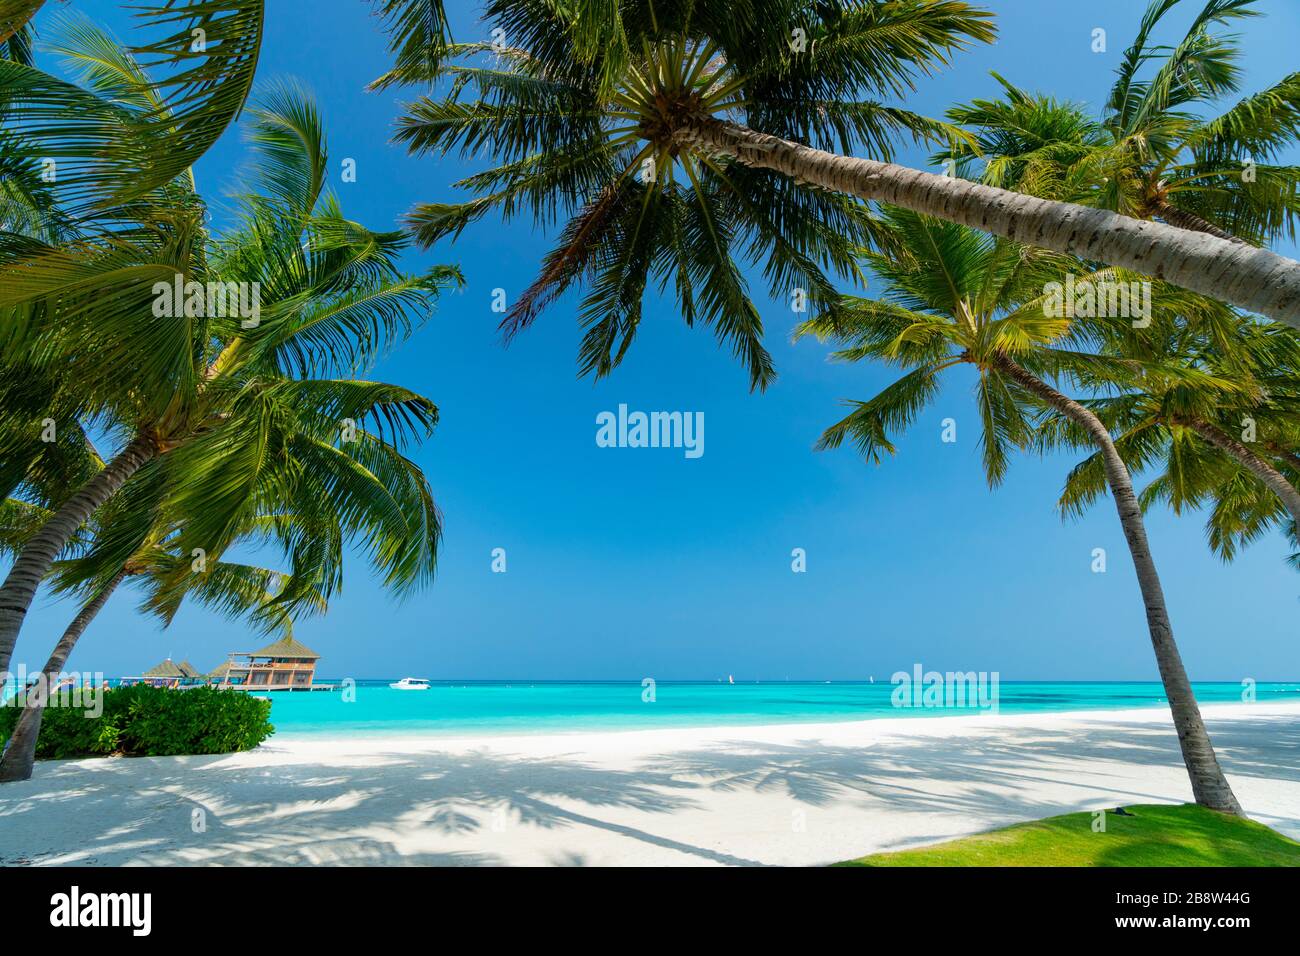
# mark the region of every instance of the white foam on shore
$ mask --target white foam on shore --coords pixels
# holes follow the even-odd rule
[[[1168,714],[1162,707],[1123,710],[883,719],[841,722],[456,737],[412,736],[275,738],[253,752],[223,756],[41,762],[32,781],[0,787],[0,861],[58,864],[670,864],[815,864],[962,835],[1022,820],[1131,803],[1187,801],[1191,795]],[[1202,711],[1238,796],[1251,817],[1300,838],[1300,702],[1206,705]]]

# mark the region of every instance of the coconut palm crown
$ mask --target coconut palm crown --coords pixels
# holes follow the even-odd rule
[[[1084,106],[1030,93],[994,73],[1004,90],[1001,98],[976,100],[948,111],[948,119],[973,131],[975,142],[961,142],[937,158],[956,158],[965,169],[983,162],[982,178],[989,184],[1108,209],[1141,219],[1157,218],[1179,227],[1260,244],[1284,237],[1294,239],[1300,215],[1300,167],[1280,161],[1300,140],[1300,72],[1289,74],[1268,88],[1223,107],[1223,100],[1241,89],[1241,50],[1234,36],[1215,33],[1213,29],[1256,14],[1253,0],[1207,0],[1182,38],[1173,48],[1155,44],[1153,34],[1181,0],[1152,0],[1133,44],[1125,53],[1102,116],[1093,118]]]
[[[413,152],[488,155],[501,164],[457,183],[475,197],[460,203],[427,203],[412,210],[407,224],[425,246],[452,234],[492,210],[506,219],[527,214],[540,226],[564,224],[534,283],[513,300],[501,327],[508,338],[531,324],[545,307],[572,287],[582,284],[580,370],[600,376],[619,364],[637,333],[647,290],[670,293],[687,324],[704,323],[745,364],[752,387],[763,388],[775,377],[760,317],[739,263],[757,264],[774,299],[828,306],[837,296],[827,273],[858,280],[855,250],[873,239],[869,211],[851,197],[746,166],[681,142],[676,134],[680,116],[727,115],[764,130],[830,148],[890,158],[899,137],[947,139],[946,126],[882,101],[909,91],[918,77],[942,67],[955,50],[995,35],[987,14],[963,2],[847,2],[638,0],[603,6],[601,17],[581,3],[572,10],[538,0],[492,0],[485,13],[494,41],[448,45],[423,57],[405,56],[377,85],[443,80],[446,92],[411,102],[398,125],[397,138]]]
[[[268,85],[251,114],[249,133],[256,156],[232,233],[213,239],[191,177],[184,175],[97,219],[77,218],[71,230],[0,233],[0,309],[5,315],[5,361],[23,374],[13,384],[15,407],[33,413],[0,422],[0,487],[8,497],[52,451],[40,428],[46,420],[69,442],[90,425],[113,430],[120,451],[67,499],[28,541],[0,589],[0,669],[6,668],[27,606],[53,561],[89,517],[139,472],[155,477],[168,509],[187,515],[175,546],[218,556],[236,538],[265,475],[288,468],[282,481],[317,482],[320,500],[344,504],[338,520],[365,543],[393,585],[428,580],[439,527],[431,497],[408,516],[389,495],[387,509],[367,510],[364,502],[388,481],[420,481],[398,449],[404,441],[429,435],[438,418],[433,402],[404,388],[360,377],[389,346],[409,336],[428,315],[440,290],[459,280],[456,270],[442,266],[414,276],[401,271],[396,259],[408,241],[401,233],[372,231],[348,219],[326,187],[327,152],[321,119],[312,99],[290,82]],[[124,113],[146,115],[157,108],[134,60],[88,29],[77,32],[69,45],[90,89]],[[257,314],[194,302],[189,285],[257,291]],[[304,548],[313,536],[299,531]]]
[[[265,0],[156,0],[135,5],[137,32],[129,52],[143,82],[131,93],[154,99],[148,110],[125,110],[93,89],[55,76],[31,62],[32,19],[44,4],[39,0],[4,0],[0,10],[0,38],[9,54],[0,61],[0,131],[52,166],[55,190],[66,212],[81,215],[100,214],[123,203],[128,203],[184,174],[239,116],[251,89],[259,60],[265,20]]]
[[[1111,337],[1103,346],[1109,353],[1128,358],[1108,368],[1105,380],[1093,382],[1107,394],[1079,399],[1116,434],[1115,446],[1133,473],[1150,476],[1140,496],[1144,509],[1163,502],[1177,514],[1208,507],[1206,534],[1212,550],[1226,561],[1235,558],[1241,548],[1274,529],[1295,538],[1300,515],[1300,456],[1300,389],[1300,336],[1288,328],[1228,312],[1212,325],[1190,325],[1180,319],[1158,319],[1148,328]],[[1105,471],[1087,436],[1067,420],[1053,419],[1043,422],[1038,436],[1045,447],[1062,446],[1091,452],[1069,474],[1059,503],[1065,515],[1079,515],[1106,493]]]
[[[1054,307],[1063,274],[1078,267],[1069,259],[994,239],[971,229],[887,207],[884,216],[897,241],[889,252],[869,254],[868,262],[889,288],[881,299],[846,298],[841,307],[807,321],[799,330],[836,341],[838,358],[851,361],[874,359],[905,370],[899,378],[871,399],[850,402],[852,411],[823,434],[821,447],[834,447],[850,439],[870,461],[893,452],[892,435],[909,424],[937,397],[945,371],[964,364],[978,370],[976,392],[984,467],[990,484],[998,484],[1006,473],[1011,449],[1033,447],[1036,421],[1043,415],[1066,417],[1099,451],[1141,590],[1150,639],[1172,713],[1192,791],[1198,803],[1226,812],[1240,813],[1240,807],[1220,767],[1183,666],[1131,477],[1104,422],[1085,407],[1057,390],[1052,381],[1076,381],[1088,385],[1127,370],[1131,360],[1111,358],[1095,349],[1109,325],[1131,325],[1128,319],[1074,315]],[[1204,298],[1164,286],[1152,298],[1163,314],[1195,315]],[[1131,279],[1110,269],[1085,275],[1087,281]],[[1202,324],[1211,325],[1216,317],[1212,309]]]

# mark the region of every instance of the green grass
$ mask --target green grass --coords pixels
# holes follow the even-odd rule
[[[1257,822],[1222,814],[1194,805],[1137,805],[1124,808],[1134,816],[1105,815],[1105,832],[1093,832],[1093,812],[1074,813],[1017,825],[927,847],[890,853],[880,853],[835,865],[879,867],[914,866],[1062,866],[1085,867],[1162,866],[1300,866],[1300,844]]]

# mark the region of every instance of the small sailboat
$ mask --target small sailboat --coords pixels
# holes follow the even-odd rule
[[[728,683],[730,684],[734,684],[734,678],[733,676],[729,674],[728,679]]]
[[[430,689],[430,680],[421,678],[405,677],[400,680],[389,684],[390,688],[398,690],[419,690],[426,691]]]

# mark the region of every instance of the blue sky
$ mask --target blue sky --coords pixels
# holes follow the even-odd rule
[[[971,378],[957,375],[884,466],[867,466],[850,450],[814,453],[813,441],[840,413],[840,399],[868,397],[889,380],[887,369],[828,364],[823,345],[788,340],[795,319],[785,304],[758,297],[781,378],[764,394],[750,394],[743,371],[705,329],[687,330],[669,302],[652,304],[628,359],[610,379],[576,379],[576,298],[563,299],[506,351],[497,338],[492,289],[516,296],[531,280],[548,241],[522,220],[505,226],[488,217],[451,244],[413,255],[411,264],[458,263],[468,279],[464,292],[446,297],[435,319],[374,374],[431,396],[442,409],[438,433],[414,455],[429,474],[447,523],[438,579],[429,590],[397,604],[355,560],[329,616],[299,623],[297,636],[322,654],[326,676],[575,679],[864,679],[912,666],[1000,671],[1004,679],[1156,679],[1142,605],[1110,500],[1079,522],[1062,522],[1053,507],[1071,459],[1018,458],[1004,487],[990,493],[980,471]],[[270,0],[260,77],[296,76],[316,92],[328,124],[334,184],[349,215],[376,228],[389,226],[416,201],[449,199],[465,165],[411,157],[389,143],[392,120],[409,91],[365,92],[388,62],[383,36],[362,0]],[[1156,512],[1148,522],[1180,645],[1193,680],[1293,679],[1300,675],[1295,641],[1300,579],[1284,565],[1281,537],[1258,544],[1228,567],[1205,548],[1201,519]],[[1096,105],[1141,15],[1137,0],[985,0],[1002,29],[998,44],[968,52],[906,101],[909,108],[937,116],[949,104],[994,92],[991,68],[1023,86]],[[257,640],[239,624],[190,607],[166,633],[134,611],[134,595],[119,594],[91,628],[69,663],[74,669],[133,674],[169,655],[207,669]],[[705,455],[691,461],[680,450],[597,448],[595,418],[624,402],[632,409],[703,411],[706,423]],[[1294,69],[1300,10],[1291,0],[1261,2],[1268,16],[1244,25],[1246,89],[1252,92]],[[20,640],[17,659],[38,666],[75,609],[41,595]],[[232,131],[197,166],[198,182],[210,198],[229,191],[247,154]],[[474,6],[451,1],[457,39],[487,38]],[[130,28],[119,4],[92,5],[123,36]],[[339,184],[340,162],[356,159],[358,182]],[[1108,550],[1108,573],[1091,573],[1092,550]],[[1095,27],[1108,30],[1108,53],[1090,52]],[[491,573],[492,549],[506,549],[508,572]],[[957,420],[957,443],[940,442],[941,421]],[[807,573],[791,573],[793,548],[806,549]]]

